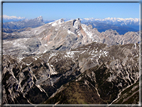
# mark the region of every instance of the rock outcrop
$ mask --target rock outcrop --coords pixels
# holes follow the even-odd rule
[[[100,103],[104,104],[104,103],[108,104],[115,100],[120,92],[125,88],[134,84],[138,81],[139,77],[138,60],[139,56],[138,51],[139,47],[138,44],[134,45],[135,44],[119,45],[108,47],[104,44],[92,43],[69,51],[62,51],[45,53],[38,56],[29,56],[24,58],[20,61],[16,58],[12,56],[4,55],[3,58],[3,73],[2,77],[3,77],[2,81],[3,91],[3,104],[12,103],[35,103],[33,104],[42,103],[58,103],[56,102],[63,103],[93,103],[97,104]],[[73,98],[77,99],[79,100],[73,100]],[[75,92],[71,90],[75,90]]]

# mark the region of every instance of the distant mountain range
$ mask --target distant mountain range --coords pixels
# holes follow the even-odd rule
[[[81,20],[83,21],[87,21],[85,22],[92,21],[103,22],[103,23],[115,25],[120,26],[131,26],[135,28],[137,28],[133,26],[138,26],[139,24],[139,19],[137,18],[107,18],[101,19],[89,18],[85,18],[83,19]]]
[[[29,27],[33,27],[32,28],[40,26],[46,23],[43,22],[43,20],[42,16],[40,16],[34,19],[25,19],[21,21],[17,21],[13,22],[14,21],[10,22],[7,22],[3,23],[3,28],[14,29],[21,29]]]
[[[82,24],[91,25],[92,25],[93,28],[97,28],[99,32],[103,32],[110,29],[115,30],[120,34],[124,34],[129,31],[133,31],[135,32],[139,31],[139,19],[137,18],[124,18],[126,19],[120,18],[107,18],[103,19],[87,18],[83,18],[81,19],[80,19]],[[3,31],[7,33],[17,32],[24,31],[22,30],[29,27],[34,28],[54,21],[56,20],[43,20],[43,18],[44,17],[40,16],[34,19],[25,19],[20,17],[16,18],[13,16],[15,18],[4,18],[3,21]],[[9,20],[6,22],[4,21]]]
[[[4,15],[3,15],[2,19],[3,17],[3,22],[7,22],[16,21],[20,21],[25,19],[25,17],[10,16]],[[1,17],[1,16],[0,15],[0,17]]]
[[[110,29],[115,30],[120,34],[124,34],[129,31],[139,31],[139,19],[137,18],[124,18],[126,19],[120,18],[107,18],[103,19],[87,18],[83,18],[85,19],[81,19],[81,22],[84,24],[91,25],[94,27],[92,28],[97,28],[99,32],[100,30],[100,32]]]

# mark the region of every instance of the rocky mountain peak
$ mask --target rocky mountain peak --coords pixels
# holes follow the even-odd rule
[[[76,18],[78,19],[73,20],[73,27],[77,29],[79,29],[80,25],[81,27],[81,22],[80,18]]]
[[[36,18],[37,20],[43,22],[43,18],[44,17],[40,16]]]
[[[52,26],[60,25],[60,24],[64,23],[64,19],[60,19],[55,21],[52,23]]]
[[[93,28],[92,25],[88,25],[88,26],[91,30]]]
[[[105,33],[109,34],[118,35],[120,34],[115,30],[109,29],[110,30],[106,30]]]
[[[41,16],[38,17],[33,19],[26,19],[22,21],[24,22],[35,21],[39,22],[43,22],[43,17]]]
[[[63,19],[59,19],[58,22],[59,24],[64,23],[64,19],[62,18]]]

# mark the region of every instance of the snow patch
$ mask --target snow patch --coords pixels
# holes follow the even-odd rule
[[[58,55],[56,53],[52,53],[51,55],[50,53],[49,59],[52,57]]]
[[[52,26],[54,26],[59,25],[57,23],[53,23]]]
[[[68,34],[73,34],[76,35],[74,33],[69,30],[68,29]]]
[[[68,53],[67,51],[65,57],[71,57],[71,59],[74,55],[74,52],[73,51],[69,51]]]
[[[54,66],[49,64],[49,63],[47,63],[49,67],[50,70],[50,73],[51,75],[54,75],[54,74],[59,74],[56,72],[53,66]],[[51,66],[52,66],[52,67]]]
[[[48,51],[46,50],[45,49],[43,53],[46,53]]]

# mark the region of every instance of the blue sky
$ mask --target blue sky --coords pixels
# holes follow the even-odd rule
[[[139,18],[139,3],[3,3],[3,15],[22,17],[24,17],[30,19],[35,18],[42,15],[44,20],[48,20],[64,18],[70,19],[81,18],[105,18],[109,17],[124,18]]]

